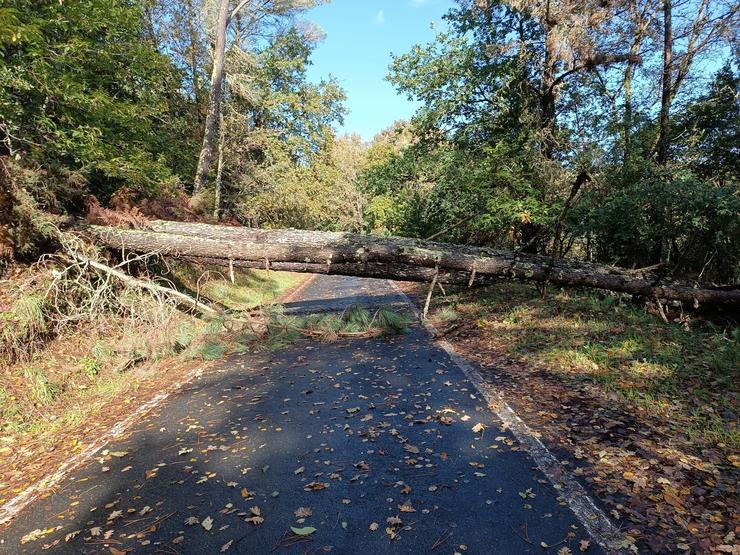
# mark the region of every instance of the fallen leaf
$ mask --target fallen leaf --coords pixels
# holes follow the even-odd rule
[[[472,427],[472,431],[475,433],[479,433],[483,432],[486,428],[486,426],[485,425],[481,423],[478,423]]]
[[[199,519],[197,517],[193,516],[192,516],[190,517],[189,517],[184,521],[186,525],[191,526],[199,523]]]
[[[220,550],[221,553],[228,551],[233,543],[234,540],[232,539],[222,546]]]
[[[294,513],[294,515],[298,518],[306,518],[312,516],[312,509],[311,509],[307,507],[299,507]]]
[[[81,530],[77,530],[66,534],[64,538],[65,542],[68,542],[78,535],[80,534]]]
[[[406,501],[403,505],[398,505],[398,507],[401,512],[410,513],[416,512],[416,509],[411,505],[410,501]]]
[[[204,529],[208,531],[212,530],[213,523],[213,519],[209,516],[204,519],[201,524]]]
[[[301,528],[291,527],[291,531],[295,534],[299,536],[308,536],[316,532],[316,528],[310,527],[305,527]]]
[[[379,524],[375,522],[374,522],[369,525],[369,530],[372,531],[377,531],[379,527]]]
[[[325,489],[329,487],[329,483],[317,482],[312,482],[308,484],[307,483],[305,487],[304,485],[304,490],[307,491],[316,491]]]

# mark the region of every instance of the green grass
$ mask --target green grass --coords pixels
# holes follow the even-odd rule
[[[24,377],[26,385],[30,392],[31,399],[38,405],[49,405],[62,393],[62,386],[58,383],[52,380],[48,379],[44,372],[33,367],[29,367],[24,370]]]
[[[586,293],[569,294],[556,290],[545,299],[541,298],[534,287],[521,284],[502,284],[476,293],[464,292],[437,300],[437,306],[444,312],[454,311],[474,320],[485,337],[491,337],[498,349],[517,359],[548,372],[562,380],[589,381],[607,394],[616,395],[624,404],[661,418],[699,443],[710,445],[722,444],[735,448],[740,447],[740,432],[732,416],[740,411],[740,329],[723,330],[709,323],[691,322],[689,329],[679,323],[665,323],[661,319],[615,295],[603,296]]]
[[[174,277],[193,291],[200,291],[203,295],[233,310],[249,310],[261,305],[268,304],[305,279],[305,276],[295,273],[258,270],[235,270],[233,283],[231,282],[228,269],[214,266],[198,267],[191,265],[179,264],[174,267]]]
[[[48,303],[44,295],[36,292],[19,296],[14,302],[11,310],[0,313],[0,356],[9,361],[28,359],[39,343],[42,343],[48,332],[48,324],[46,314]]]

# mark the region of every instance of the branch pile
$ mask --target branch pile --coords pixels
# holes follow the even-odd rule
[[[611,267],[507,251],[402,238],[342,233],[295,230],[269,230],[164,221],[147,222],[147,229],[122,229],[90,225],[83,230],[86,236],[99,245],[131,252],[144,253],[155,252],[162,255],[209,263],[299,272],[332,274],[426,282],[436,279],[437,283],[469,286],[488,285],[500,278],[517,279],[560,285],[603,289],[663,300],[676,300],[691,303],[740,305],[740,290],[736,288],[706,287],[684,283],[659,283],[656,276]]]

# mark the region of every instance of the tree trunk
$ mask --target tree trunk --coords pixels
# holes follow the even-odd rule
[[[663,56],[662,83],[661,106],[659,117],[659,133],[657,153],[657,162],[662,166],[666,166],[668,159],[670,125],[670,110],[673,94],[672,72],[673,56],[672,11],[672,0],[663,0],[663,15],[664,33]]]
[[[216,178],[215,185],[214,204],[213,217],[216,221],[220,220],[221,216],[222,190],[223,164],[223,154],[225,139],[225,127],[223,115],[222,113],[220,116],[220,124],[218,148],[218,157]]]
[[[163,255],[227,264],[232,260],[237,265],[290,271],[348,275],[430,282],[438,271],[438,281],[443,284],[476,285],[488,284],[500,277],[521,279],[544,283],[605,289],[649,297],[690,302],[740,304],[740,289],[695,288],[687,284],[670,284],[654,286],[650,276],[599,265],[562,260],[554,261],[549,257],[395,237],[389,238],[345,233],[292,230],[268,230],[174,222],[148,221],[149,230],[135,230],[93,226],[86,227],[85,232],[94,242],[112,248],[121,248],[135,252],[157,252]]]
[[[202,94],[198,70],[199,72],[197,56],[198,42],[198,37],[195,25],[196,23],[196,15],[193,0],[187,0],[187,27],[190,43],[189,59],[194,99],[196,106],[198,121],[202,123],[203,117],[203,110],[201,94]]]
[[[229,18],[229,0],[221,0],[216,30],[216,40],[214,50],[214,57],[211,81],[211,94],[208,113],[205,125],[203,143],[199,158],[194,184],[194,193],[199,193],[205,188],[213,153],[214,143],[218,129],[224,72],[224,62],[226,42],[226,30]]]

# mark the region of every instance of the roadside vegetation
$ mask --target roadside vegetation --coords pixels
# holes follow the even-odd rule
[[[734,546],[735,495],[740,466],[740,336],[735,322],[716,315],[713,322],[682,312],[678,306],[664,312],[666,322],[657,309],[634,303],[630,297],[554,288],[543,298],[533,285],[502,283],[480,290],[449,291],[447,296],[434,297],[429,316],[441,333],[462,354],[480,365],[484,378],[496,388],[526,422],[582,478],[589,482],[615,521],[653,552],[685,551],[710,552],[713,545]],[[413,285],[410,290],[423,299],[424,289]],[[689,527],[692,540],[681,541]]]
[[[59,306],[55,288],[59,286],[57,269],[30,268],[2,281],[3,295],[0,317],[0,405],[2,441],[15,441],[17,434],[53,434],[54,430],[79,423],[105,404],[113,402],[118,394],[136,387],[135,381],[153,377],[157,363],[213,360],[227,353],[210,347],[208,337],[225,330],[224,320],[199,318],[178,308],[171,300],[132,289],[116,287],[103,307],[99,298],[77,298],[86,313],[72,309],[69,305]],[[224,279],[208,281],[208,290],[217,290],[222,296],[219,300],[235,309],[251,308],[275,299],[291,287],[300,283],[306,277],[254,270],[236,273],[236,284]],[[103,296],[98,283],[92,294]],[[196,274],[199,269],[190,266],[187,271]]]
[[[445,322],[455,322],[465,329],[474,328],[476,337],[494,347],[498,353],[541,370],[563,382],[585,382],[591,384],[612,403],[616,402],[633,412],[661,419],[677,433],[684,433],[700,448],[720,446],[729,450],[740,450],[740,433],[737,416],[740,411],[740,332],[737,327],[677,316],[677,321],[664,322],[659,315],[618,296],[555,289],[545,299],[540,296],[534,286],[503,283],[479,293],[465,292],[437,299],[437,309],[430,315],[445,329]]]
[[[357,305],[337,314],[290,315],[276,302],[309,278],[305,275],[259,270],[236,270],[225,275],[221,269],[177,262],[167,264],[154,257],[129,261],[127,267],[153,283],[168,283],[219,309],[213,314],[188,310],[163,293],[127,286],[85,264],[54,256],[30,267],[15,266],[0,282],[0,453],[6,463],[0,474],[0,502],[8,499],[10,488],[44,475],[41,464],[48,459],[54,461],[76,452],[99,435],[138,406],[194,369],[232,354],[278,349],[305,337],[324,341],[404,332],[409,323],[407,318],[383,307],[373,312]]]

